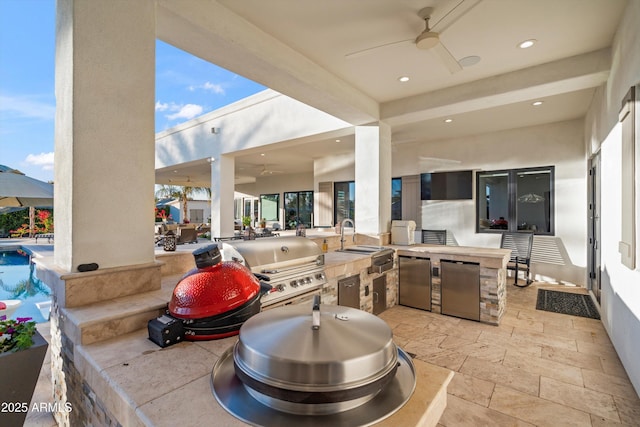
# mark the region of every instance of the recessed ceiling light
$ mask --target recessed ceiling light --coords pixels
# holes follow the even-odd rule
[[[445,123],[449,123],[453,122],[453,119],[449,118],[448,118],[444,120]]]
[[[397,79],[401,82],[407,82],[411,79],[407,76],[402,76]]]
[[[336,139],[336,140],[334,141],[338,143],[342,141],[340,139]]]
[[[543,104],[543,101],[536,101],[531,104],[534,106],[539,106]]]
[[[480,62],[481,58],[479,56],[471,55],[473,56],[468,56],[461,59],[458,62],[461,66],[466,68],[475,65]]]
[[[530,40],[526,40],[518,44],[518,47],[522,49],[525,49],[530,47],[534,45],[537,41],[538,40],[532,39],[528,39]]]
[[[260,156],[265,156],[265,153],[260,153]]]

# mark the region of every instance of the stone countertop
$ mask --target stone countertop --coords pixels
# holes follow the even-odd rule
[[[393,245],[384,245],[387,247],[394,249],[399,256],[413,256],[436,257],[440,259],[448,259],[456,261],[478,261],[482,264],[490,263],[495,264],[504,268],[510,257],[511,251],[507,249],[480,247],[455,246],[424,244],[418,244],[409,246]],[[325,254],[325,268],[330,268],[356,262],[369,262],[370,255],[366,254],[335,251],[330,251]]]
[[[146,331],[142,330],[109,340],[79,347],[76,356],[76,365],[95,393],[124,426],[200,426],[204,420],[215,420],[215,425],[234,426],[245,426],[246,424],[230,415],[218,404],[211,391],[210,377],[213,366],[224,351],[236,342],[237,336],[213,341],[185,342],[162,349],[148,340]],[[404,407],[379,424],[387,426],[435,426],[446,406],[446,389],[453,376],[452,371],[414,359],[417,379],[416,391]]]
[[[423,244],[408,246],[402,246],[392,245],[399,256],[419,256],[431,258],[433,260],[446,260],[468,262],[475,262],[485,267],[496,268],[505,268],[510,258],[511,251],[507,249],[479,247],[456,246]]]
[[[455,246],[427,244],[416,244],[418,245],[404,246],[392,245],[390,246],[397,250],[398,255],[411,255],[416,252],[445,255],[460,255],[491,258],[503,258],[510,255],[511,251],[507,249],[482,247]]]
[[[355,252],[350,252],[330,251],[325,253],[325,266],[331,266],[344,264],[362,260],[368,260],[371,256],[368,254],[359,253]]]
[[[348,252],[330,251],[325,254],[325,263],[324,268],[327,279],[329,279],[356,274],[363,270],[365,270],[371,266],[371,255],[362,253]]]

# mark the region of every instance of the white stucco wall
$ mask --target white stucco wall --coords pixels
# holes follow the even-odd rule
[[[586,238],[586,159],[583,141],[583,121],[579,119],[540,126],[522,128],[455,139],[423,143],[404,144],[397,147],[393,159],[393,176],[415,175],[424,172],[455,170],[473,170],[475,179],[475,171],[508,169],[544,166],[555,166],[555,236],[536,236],[536,242],[545,240],[556,256],[562,257],[562,263],[534,262],[531,267],[534,274],[560,281],[584,285],[585,281],[586,253],[585,246]],[[459,245],[499,247],[500,235],[475,232],[475,195],[473,200],[455,201],[422,201],[422,228],[427,229],[447,229]]]
[[[56,3],[56,98],[54,200],[56,241],[53,262],[63,270],[75,272],[80,264],[97,263],[100,269],[154,263],[153,228],[154,145],[154,110],[155,22],[154,4],[150,2],[90,2],[61,0]],[[126,212],[126,220],[113,220],[121,210]]]
[[[344,154],[326,157],[314,160],[314,191],[318,191],[318,183],[323,182],[333,182],[350,181],[355,179],[355,153],[351,153],[347,154]]]
[[[616,127],[622,99],[631,86],[640,83],[640,28],[637,24],[640,20],[640,2],[630,0],[612,47],[613,65],[608,83],[600,88],[588,113],[585,125],[585,144],[591,152],[596,152],[600,149],[602,166],[601,183],[602,194],[601,213],[601,259],[602,281],[601,311],[603,323],[622,362],[636,390],[640,395],[640,365],[638,357],[640,353],[640,269],[638,262],[634,271],[621,264],[618,244],[621,234],[621,211],[620,196],[621,178],[620,174],[621,150],[619,131]],[[636,210],[636,229],[640,228],[640,212]],[[640,185],[638,178],[640,165],[636,164],[636,186]],[[636,140],[636,150],[640,149]]]
[[[222,155],[322,133],[348,127],[348,123],[272,90],[267,90],[212,112],[156,135],[156,169],[168,166],[211,157],[218,158]],[[211,127],[218,128],[218,134],[211,133]]]

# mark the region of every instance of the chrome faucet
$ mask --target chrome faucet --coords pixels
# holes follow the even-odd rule
[[[353,220],[349,218],[345,218],[341,223],[340,228],[341,237],[340,244],[341,242],[340,250],[343,251],[344,249],[344,244],[345,240],[344,237],[344,233],[345,223],[350,222],[353,227],[353,241],[355,244],[356,238],[355,224]]]

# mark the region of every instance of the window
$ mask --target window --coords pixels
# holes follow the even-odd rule
[[[334,217],[337,224],[341,223],[345,218],[349,218],[355,221],[354,215],[355,211],[355,181],[349,181],[347,182],[338,182],[334,183]]]
[[[202,209],[190,209],[190,214],[189,212],[190,222],[195,223],[203,223],[204,221],[204,210]]]
[[[391,220],[402,220],[402,178],[393,178],[392,181],[391,188],[392,192],[391,197]]]
[[[251,214],[251,208],[252,200],[250,199],[244,199],[244,205],[243,216],[248,216],[253,218]]]
[[[554,167],[532,168],[482,172],[478,172],[476,179],[477,187],[476,196],[477,218],[476,228],[478,232],[527,231],[532,231],[537,234],[554,234],[553,214],[554,198],[553,184],[554,180]]]
[[[260,196],[262,217],[267,221],[279,221],[279,194],[264,194]]]
[[[295,229],[300,223],[309,228],[313,225],[311,224],[313,211],[313,191],[303,191],[299,192],[284,192],[284,207],[287,217],[284,225],[286,229]]]

